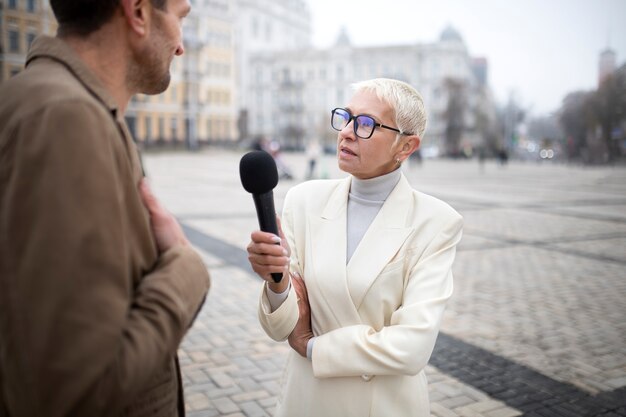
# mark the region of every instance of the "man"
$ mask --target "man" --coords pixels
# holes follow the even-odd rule
[[[187,0],[51,0],[51,6],[59,23],[57,38],[41,37],[34,42],[23,72],[0,87],[0,281],[0,416],[179,416],[184,414],[181,379],[176,350],[202,304],[210,283],[207,270],[188,242],[176,220],[160,205],[143,179],[140,160],[124,122],[124,112],[133,93],[159,94],[169,85],[169,67],[174,56],[182,55],[181,22],[191,8]]]

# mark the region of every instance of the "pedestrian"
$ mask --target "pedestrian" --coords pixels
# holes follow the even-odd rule
[[[315,174],[315,169],[318,159],[320,155],[320,148],[319,141],[315,138],[311,138],[307,144],[306,150],[306,154],[308,162],[307,173],[305,177],[308,180],[313,179]]]
[[[188,0],[50,0],[50,4],[59,25],[56,37],[36,38],[27,57],[25,70],[0,86],[0,332],[0,415],[13,417],[36,416],[184,416],[184,407],[177,349],[203,303],[209,284],[209,275],[199,255],[192,248],[174,217],[156,199],[142,175],[139,155],[123,119],[132,94],[156,94],[165,91],[170,81],[169,67],[174,57],[183,54],[180,24],[191,8]]]
[[[425,129],[426,119],[422,97],[409,84],[389,79],[375,79],[356,84],[354,94],[347,106],[332,110],[331,126],[338,131],[337,146],[339,168],[350,175],[344,179],[309,181],[292,188],[285,197],[280,237],[258,231],[253,232],[247,249],[253,270],[265,280],[259,304],[259,320],[266,333],[275,340],[288,340],[291,347],[276,408],[276,416],[334,416],[377,417],[430,416],[427,383],[424,371],[434,347],[444,309],[453,289],[451,268],[462,231],[462,217],[447,204],[413,189],[399,167],[418,148]],[[272,272],[283,272],[283,279],[277,284],[269,277]]]

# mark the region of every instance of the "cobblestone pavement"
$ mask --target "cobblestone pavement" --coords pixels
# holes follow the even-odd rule
[[[474,161],[427,161],[402,168],[415,188],[445,200],[465,217],[464,235],[454,267],[455,292],[444,317],[440,336],[427,371],[430,383],[432,416],[626,416],[626,167],[588,168],[548,164],[510,164],[504,168],[487,162],[482,169]],[[190,416],[271,416],[288,345],[273,342],[264,334],[256,320],[256,309],[261,283],[248,267],[245,251],[250,231],[258,228],[252,199],[242,188],[237,174],[241,153],[213,149],[194,154],[174,153],[144,155],[146,171],[158,196],[181,221],[189,237],[204,257],[214,282],[208,300],[180,350],[186,389],[186,402]],[[286,154],[287,163],[295,169],[296,180],[282,181],[275,190],[276,210],[280,210],[286,191],[303,177],[306,166],[304,155]],[[337,170],[333,157],[327,156],[319,164],[320,175],[333,178],[344,175]]]

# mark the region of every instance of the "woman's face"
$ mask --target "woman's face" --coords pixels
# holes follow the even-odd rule
[[[398,146],[394,144],[397,132],[377,126],[369,139],[362,139],[357,137],[354,132],[354,119],[338,133],[337,151],[338,155],[338,165],[341,170],[361,179],[373,178],[389,173],[398,167],[395,161]],[[364,115],[370,116],[378,123],[397,128],[393,112],[390,106],[378,98],[375,93],[366,91],[358,91],[352,98],[346,107],[353,116]]]

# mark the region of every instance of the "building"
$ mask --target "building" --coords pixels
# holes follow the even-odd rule
[[[192,14],[185,20],[184,31],[185,55],[175,58],[171,69],[172,78],[170,86],[164,93],[156,96],[136,95],[127,108],[126,118],[129,129],[137,141],[147,146],[162,144],[192,148],[208,142],[231,142],[237,139],[236,75],[234,41],[233,0],[193,0]],[[57,25],[48,0],[1,0],[0,10],[0,82],[22,70],[30,44],[36,36],[42,34],[55,35]]]
[[[607,77],[613,74],[616,69],[616,53],[612,49],[608,48],[600,53],[598,65],[598,86],[600,86]]]
[[[328,49],[299,48],[295,50],[259,53],[252,56],[249,69],[251,74],[248,99],[250,133],[274,138],[287,148],[303,148],[307,138],[315,136],[327,144],[334,143],[336,136],[329,128],[329,115],[333,108],[345,105],[351,94],[351,84],[357,81],[379,77],[395,78],[406,82],[417,88],[423,96],[426,104],[429,120],[424,146],[438,146],[443,151],[447,146],[449,119],[452,115],[449,108],[452,98],[459,104],[460,112],[454,116],[460,123],[461,135],[449,153],[459,152],[462,146],[478,146],[479,138],[475,128],[475,117],[471,109],[490,95],[482,94],[484,80],[477,78],[475,72],[477,66],[470,56],[461,36],[449,26],[442,33],[439,39],[434,43],[369,47],[356,47],[351,44],[345,30],[341,33],[335,45]],[[487,62],[482,60],[479,67],[486,77]]]
[[[233,0],[236,8],[235,33],[235,39],[237,78],[238,125],[240,137],[244,139],[249,138],[251,124],[250,117],[251,101],[255,98],[251,91],[251,85],[256,84],[256,72],[251,70],[251,58],[259,54],[271,53],[279,51],[293,51],[310,48],[312,36],[311,14],[307,2],[303,0]]]
[[[35,37],[41,34],[55,34],[57,25],[47,0],[1,0],[0,5],[0,83],[23,70],[28,50]]]

